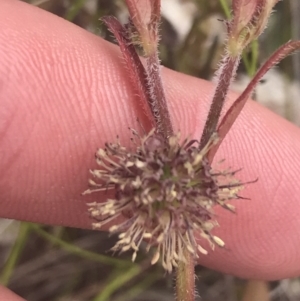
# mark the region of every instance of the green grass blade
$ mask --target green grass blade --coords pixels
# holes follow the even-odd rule
[[[126,260],[119,259],[106,256],[89,251],[83,249],[66,242],[52,235],[41,229],[38,225],[32,224],[32,228],[34,229],[36,233],[45,239],[53,244],[58,246],[65,250],[65,251],[87,259],[95,261],[103,264],[116,266],[117,267],[122,268],[126,267],[127,268],[134,265],[134,264]]]
[[[113,273],[111,277],[110,276],[106,284],[100,294],[99,294],[92,300],[95,301],[108,301],[110,297],[113,293],[124,285],[136,276],[141,272],[141,268],[139,266],[135,265],[126,271],[116,271],[116,273]]]
[[[67,12],[65,16],[65,19],[69,21],[73,21],[74,19],[82,8],[85,3],[86,0],[75,0],[73,4],[72,4],[70,8]]]
[[[27,241],[28,236],[30,231],[30,224],[25,222],[21,222],[18,235],[9,255],[5,263],[0,275],[0,283],[5,286],[8,284],[13,272],[18,260]]]

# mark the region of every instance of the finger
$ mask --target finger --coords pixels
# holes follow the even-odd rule
[[[15,294],[11,291],[8,289],[4,287],[0,286],[0,301],[25,301],[25,299],[21,298],[21,297]]]
[[[85,198],[79,194],[85,190],[88,177],[88,169],[94,166],[93,152],[106,141],[112,141],[118,133],[125,142],[130,134],[126,127],[136,125],[136,116],[141,116],[141,111],[136,106],[126,74],[126,69],[122,66],[119,53],[114,46],[56,17],[20,2],[5,0],[1,2],[0,21],[0,59],[1,103],[0,118],[1,148],[3,159],[0,163],[0,168],[3,172],[0,179],[0,189],[2,196],[0,207],[2,216],[45,223],[83,227],[90,227],[90,221],[86,213]],[[214,268],[245,277],[273,278],[290,276],[299,273],[298,265],[300,239],[294,229],[299,228],[297,198],[300,191],[296,178],[299,167],[300,142],[298,129],[254,103],[249,103],[219,150],[218,158],[226,158],[226,162],[235,168],[244,167],[239,177],[243,180],[259,178],[259,182],[246,188],[242,195],[250,197],[251,201],[236,201],[237,216],[218,210],[220,228],[215,231],[226,243],[227,249],[212,252],[200,261]],[[184,133],[199,137],[207,109],[211,89],[210,84],[164,69],[163,76],[173,122]]]
[[[94,154],[97,148],[103,146],[106,141],[113,141],[118,134],[126,144],[130,133],[126,126],[138,126],[136,118],[142,114],[136,106],[127,75],[116,47],[57,17],[33,7],[17,1],[3,1],[0,13],[3,21],[1,25],[1,82],[4,83],[1,92],[1,146],[3,157],[0,169],[5,171],[1,177],[0,189],[3,197],[1,215],[8,217],[33,221],[82,227],[90,227],[90,219],[85,214],[87,197],[82,197],[81,193],[87,188],[87,181],[90,176],[88,170],[95,166]],[[179,128],[186,133],[194,132],[198,121],[191,122],[190,118],[197,102],[185,103],[182,110],[173,111],[174,120],[183,120]],[[173,80],[177,82],[175,90],[171,87],[171,97],[183,88],[177,84],[181,79],[181,75],[173,74]],[[194,85],[199,83],[194,80]],[[178,108],[181,100],[177,104]]]

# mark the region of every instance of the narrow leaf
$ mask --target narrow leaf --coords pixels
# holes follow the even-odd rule
[[[126,30],[120,23],[116,18],[110,16],[102,18],[102,19],[105,24],[114,35],[120,47],[124,60],[129,72],[128,74],[136,94],[137,94],[137,98],[142,107],[144,113],[149,119],[151,123],[151,127],[155,127],[154,115],[151,111],[151,98],[149,94],[147,79],[147,74],[143,65],[134,47],[129,39],[126,34]]]
[[[247,87],[244,91],[237,99],[229,109],[223,118],[218,128],[218,132],[219,140],[217,144],[212,147],[209,154],[209,158],[212,160],[221,143],[229,131],[232,126],[239,115],[245,104],[248,99],[256,86],[265,74],[269,70],[283,59],[294,52],[300,49],[300,41],[290,41],[283,45],[276,51],[273,54],[258,71]]]

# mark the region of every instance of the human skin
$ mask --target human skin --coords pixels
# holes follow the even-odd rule
[[[130,137],[128,126],[138,128],[137,117],[143,120],[144,116],[135,98],[118,48],[98,37],[58,17],[37,8],[15,0],[1,0],[0,11],[0,188],[1,195],[0,208],[1,217],[47,224],[86,228],[91,228],[91,221],[87,213],[86,202],[93,200],[104,200],[106,196],[99,194],[84,196],[80,195],[87,187],[89,169],[95,167],[94,156],[96,149],[103,146],[106,141],[114,141],[117,134],[126,145]],[[300,187],[298,176],[300,168],[300,129],[257,104],[249,101],[220,148],[214,162],[226,158],[226,164],[236,169],[243,168],[237,175],[242,181],[258,179],[256,183],[247,185],[241,194],[251,199],[233,201],[237,214],[230,213],[221,208],[215,208],[220,226],[213,232],[226,242],[226,249],[217,248],[206,256],[200,256],[199,264],[227,273],[247,278],[266,279],[277,279],[300,275],[300,234],[299,203]],[[199,139],[213,90],[210,83],[163,68],[162,74],[173,123],[176,130],[180,129],[183,136],[189,135]],[[22,300],[3,288],[0,292],[0,300]],[[230,103],[236,96],[232,94],[228,97]]]

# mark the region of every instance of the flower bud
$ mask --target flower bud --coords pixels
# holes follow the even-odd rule
[[[139,0],[126,0],[126,2],[129,12],[131,20],[137,32],[138,36],[137,38],[143,49],[145,53],[145,57],[155,53],[158,45],[159,37],[158,32],[158,28],[160,20],[160,0],[143,0],[143,5],[138,5]]]
[[[229,36],[228,41],[228,51],[231,56],[236,56],[240,55],[244,48],[248,46],[251,42],[260,36],[267,24],[267,22],[271,14],[272,10],[275,5],[279,0],[233,0],[232,6],[233,8],[233,19],[228,24],[228,32]]]

